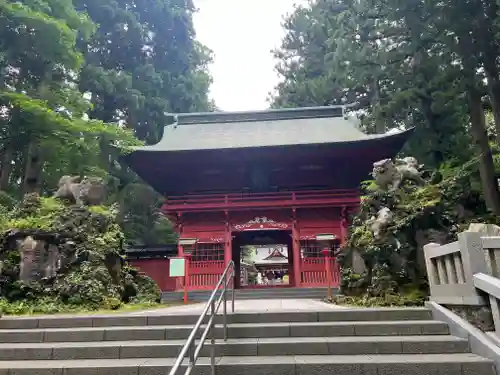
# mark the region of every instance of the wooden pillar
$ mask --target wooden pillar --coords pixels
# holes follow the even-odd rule
[[[297,221],[295,217],[295,208],[293,211],[294,214],[292,230],[293,258],[293,263],[294,287],[301,287],[301,267],[302,261],[300,251],[300,236],[299,231],[297,227]]]
[[[232,257],[232,242],[231,227],[228,216],[228,212],[227,211],[225,212],[226,218],[225,228],[224,249],[224,264],[227,265],[231,261]]]
[[[183,230],[183,226],[181,220],[181,215],[182,214],[178,213],[176,219],[176,230],[179,239],[181,238]],[[183,290],[185,286],[185,278],[176,278],[176,290]],[[177,248],[178,252],[177,256],[180,257],[184,257],[184,251],[183,247],[180,243],[180,241],[178,241]],[[170,272],[167,269],[166,272]]]
[[[183,226],[181,220],[181,213],[178,213],[177,216],[177,233],[179,237],[180,238],[181,238],[183,230]],[[179,241],[177,246],[178,250],[178,257],[183,257],[184,255],[184,250],[182,245],[181,245]]]
[[[341,218],[340,225],[340,246],[344,245],[345,241],[347,240],[348,232],[348,207],[346,206],[342,206],[340,214]]]

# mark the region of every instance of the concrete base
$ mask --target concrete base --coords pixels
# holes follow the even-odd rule
[[[262,299],[324,299],[327,295],[327,288],[323,287],[313,288],[274,288],[239,289],[235,289],[235,299],[241,300]],[[207,301],[212,293],[212,289],[205,291],[190,291],[188,294],[190,301]],[[175,301],[183,301],[184,292],[180,291],[175,292],[162,292],[162,302]],[[334,294],[338,294],[338,289],[333,289]]]
[[[472,353],[494,361],[496,366],[497,372],[500,373],[500,348],[498,345],[498,341],[491,338],[488,334],[481,331],[448,309],[434,302],[431,301],[426,304],[430,309],[434,318],[435,319],[446,323],[449,327],[452,335],[466,339],[469,341],[470,349]]]

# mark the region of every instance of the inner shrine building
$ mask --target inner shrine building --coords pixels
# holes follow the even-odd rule
[[[189,273],[188,288],[192,290],[213,289],[229,260],[234,260],[236,265],[235,287],[258,287],[255,283],[241,281],[242,269],[246,274],[249,267],[257,267],[257,272],[268,273],[271,269],[260,270],[258,262],[250,266],[243,259],[243,249],[249,246],[278,245],[286,250],[286,265],[282,267],[280,262],[275,262],[276,272],[286,273],[286,283],[270,283],[261,285],[296,287],[323,286],[327,283],[324,249],[336,250],[347,237],[347,215],[358,207],[360,200],[360,182],[368,179],[375,161],[394,157],[404,145],[412,130],[389,134],[366,135],[358,129],[354,121],[345,116],[345,108],[337,106],[319,107],[243,112],[189,113],[169,116],[171,124],[165,127],[161,140],[155,145],[139,147],[125,157],[126,163],[147,183],[166,198],[161,210],[173,221],[179,237],[177,248],[178,256],[189,256]]]

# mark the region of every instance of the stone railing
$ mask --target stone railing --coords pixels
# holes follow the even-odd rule
[[[458,241],[444,245],[431,243],[424,246],[424,251],[430,289],[430,300],[444,305],[478,306],[490,304],[491,310],[496,332],[500,334],[500,311],[499,307],[500,293],[500,275],[499,271],[500,261],[500,236],[491,237],[484,233],[472,232],[463,232],[458,235]]]

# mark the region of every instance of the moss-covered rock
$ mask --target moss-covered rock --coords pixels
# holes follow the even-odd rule
[[[456,235],[473,221],[494,222],[498,219],[489,216],[482,198],[480,188],[475,182],[475,165],[471,164],[454,168],[448,167],[438,172],[426,171],[427,179],[426,184],[422,186],[409,183],[404,184],[397,190],[392,192],[382,191],[374,181],[367,181],[363,187],[366,194],[362,197],[360,209],[352,218],[348,238],[344,246],[341,259],[343,270],[341,288],[344,295],[351,296],[361,296],[383,298],[387,295],[401,294],[403,289],[408,287],[425,291],[427,286],[425,266],[422,247],[429,242],[447,243],[456,239]],[[390,208],[393,220],[382,231],[377,238],[373,235],[369,222],[370,218],[377,215],[378,210],[383,207]],[[353,253],[359,254],[363,260],[364,265],[363,269],[353,269]]]
[[[467,321],[480,330],[484,332],[494,331],[495,329],[493,318],[490,306],[480,306],[458,305],[446,305],[446,307],[459,316],[463,319]]]
[[[117,208],[112,206],[87,206],[66,204],[56,198],[44,198],[34,194],[26,196],[22,203],[5,213],[0,219],[0,259],[2,266],[0,273],[0,296],[6,301],[21,301],[32,302],[53,299],[54,303],[75,306],[84,306],[90,309],[104,308],[109,309],[117,308],[122,304],[139,300],[143,302],[159,300],[160,292],[153,280],[146,276],[139,274],[126,264],[122,254],[123,233],[117,221]],[[23,267],[31,266],[24,263],[31,261],[34,270],[30,273],[22,272]],[[27,243],[31,248],[25,249]]]

